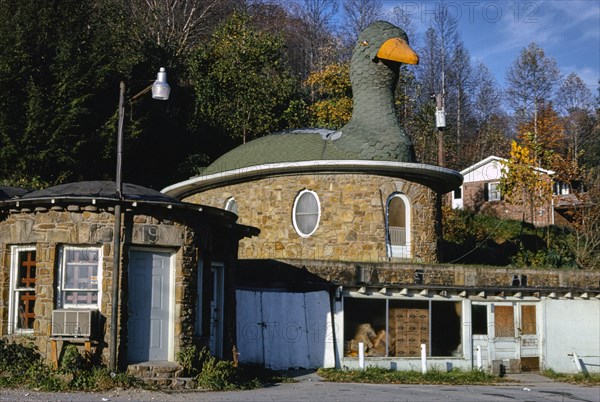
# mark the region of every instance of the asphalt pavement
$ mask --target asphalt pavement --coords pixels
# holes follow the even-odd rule
[[[534,402],[600,402],[600,387],[589,387],[556,382],[535,373],[508,375],[511,382],[492,386],[456,386],[332,383],[326,382],[312,372],[291,373],[296,382],[279,384],[256,390],[228,392],[189,391],[171,392],[153,392],[142,390],[113,390],[108,392],[90,393],[45,393],[23,390],[0,390],[0,401],[20,401],[77,402],[92,401],[96,402],[149,401],[230,401],[234,402],[251,401],[271,401],[362,402],[383,401],[416,402],[454,401],[467,402],[509,402],[513,401]]]

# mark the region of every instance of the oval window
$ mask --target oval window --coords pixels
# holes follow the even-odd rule
[[[293,225],[298,234],[303,237],[308,237],[316,231],[320,218],[320,205],[318,197],[315,192],[308,190],[302,190],[295,199],[293,210]]]

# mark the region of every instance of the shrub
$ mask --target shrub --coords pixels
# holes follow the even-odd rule
[[[199,373],[200,369],[205,361],[207,360],[210,355],[208,349],[202,348],[199,352],[196,346],[182,348],[177,354],[177,359],[178,363],[182,366],[183,371],[183,375],[195,376]]]
[[[7,372],[13,374],[22,372],[31,366],[41,362],[41,356],[35,345],[31,343],[26,344],[12,343],[0,338],[0,372]]]

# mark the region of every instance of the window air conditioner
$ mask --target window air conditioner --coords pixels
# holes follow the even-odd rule
[[[71,337],[79,337],[90,338],[95,336],[96,325],[97,321],[97,310],[86,310],[64,309],[52,311],[52,336]]]

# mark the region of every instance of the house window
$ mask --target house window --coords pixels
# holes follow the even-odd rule
[[[9,327],[11,333],[28,332],[33,332],[33,325],[35,317],[34,309],[35,305],[36,297],[35,285],[36,281],[36,252],[34,247],[30,247],[14,246],[11,251],[11,270],[10,274],[11,278],[10,285],[11,296],[10,303],[10,313],[11,321]]]
[[[482,305],[472,304],[471,308],[472,324],[472,335],[488,335],[487,309],[487,305]]]
[[[485,200],[490,201],[500,201],[501,199],[500,183],[498,182],[492,182],[488,183],[485,183],[485,190],[487,199]]]
[[[453,198],[456,199],[461,199],[462,197],[462,187],[458,187],[460,188],[455,189],[453,193]]]
[[[410,242],[411,238],[410,229],[410,204],[408,198],[403,194],[394,194],[388,199],[387,208],[387,233],[388,253],[390,257],[410,258]]]
[[[318,196],[315,192],[308,190],[303,190],[298,195],[295,200],[293,208],[293,226],[298,234],[303,237],[308,237],[314,233],[318,226],[320,218],[320,205]]]
[[[570,194],[570,187],[568,183],[558,181],[554,183],[554,189],[553,194],[556,195],[566,195]]]
[[[461,338],[461,323],[462,319],[461,308],[462,302],[440,301],[361,298],[344,297],[344,312],[345,356],[352,357],[358,356],[359,343],[363,343],[366,357],[412,357],[419,358],[421,354],[421,344],[425,344],[428,356],[451,356],[462,355]]]
[[[225,206],[225,210],[229,211],[237,215],[238,215],[238,204],[235,198],[231,197],[226,202]]]
[[[57,290],[58,296],[58,308],[99,308],[100,304],[100,294],[101,272],[100,264],[102,260],[101,249],[93,247],[63,247],[61,251]]]

